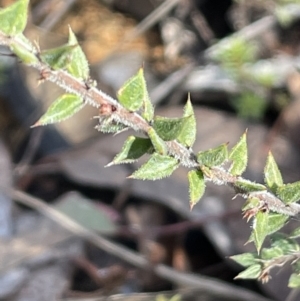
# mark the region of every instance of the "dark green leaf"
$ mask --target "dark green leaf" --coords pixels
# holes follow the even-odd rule
[[[197,160],[199,164],[204,165],[210,167],[218,166],[225,162],[228,158],[228,153],[227,144],[223,144],[213,149],[205,150],[207,151],[202,151],[197,154]]]
[[[88,62],[85,55],[82,50],[78,43],[77,39],[70,26],[69,28],[69,37],[68,44],[71,46],[78,46],[73,49],[72,58],[72,59],[68,65],[67,64],[67,69],[70,73],[71,74],[78,78],[84,79],[84,80],[88,79],[89,75],[89,69]]]
[[[81,109],[84,105],[83,101],[82,100],[79,96],[72,94],[64,94],[58,98],[48,109],[47,112],[32,126],[38,126],[50,124],[57,123],[71,117],[72,116]]]
[[[153,123],[153,127],[157,133],[164,141],[168,141],[176,139],[180,134],[185,124],[189,119],[191,117],[175,118],[169,118],[157,116],[154,120]]]
[[[252,182],[248,180],[242,179],[235,181],[234,185],[237,192],[243,194],[243,193],[247,193],[266,190],[266,187],[263,185],[258,183]]]
[[[261,265],[259,264],[256,264],[249,266],[247,269],[240,273],[234,278],[236,279],[256,279],[260,276],[262,269]]]
[[[278,187],[276,194],[283,202],[287,204],[297,202],[300,198],[300,181],[298,181],[290,184],[286,184],[280,187]]]
[[[195,141],[196,137],[196,119],[194,113],[193,107],[190,98],[190,94],[187,101],[187,102],[184,108],[183,118],[184,117],[189,117],[187,121],[185,122],[179,135],[177,138],[178,141],[184,145],[188,147],[192,147]]]
[[[128,178],[147,180],[156,180],[164,178],[170,176],[173,172],[179,165],[178,161],[174,158],[169,156],[165,156],[155,153],[154,153],[147,162],[143,165]]]
[[[283,256],[284,254],[281,248],[277,247],[274,247],[270,248],[263,248],[261,252],[261,258],[264,260],[269,260]]]
[[[147,88],[146,88],[144,76],[143,71],[143,69],[140,69],[136,75],[132,77],[122,86],[118,92],[118,98],[120,102],[127,110],[132,111],[136,111],[141,108],[142,105],[145,100],[148,96]]]
[[[148,131],[149,138],[150,138],[154,148],[156,152],[162,155],[166,155],[167,153],[167,147],[165,143],[159,136],[153,128],[150,128]]]
[[[0,10],[0,31],[1,31],[5,34],[10,36],[14,36],[18,34],[23,32],[25,28],[27,23],[27,19],[28,9],[29,0],[20,0],[5,8]]]
[[[286,223],[289,218],[289,216],[277,213],[271,213],[273,212],[269,213],[268,224],[268,235],[272,234],[280,230]]]
[[[73,56],[75,49],[79,47],[78,45],[71,45],[67,44],[59,47],[47,50],[42,51],[40,55],[41,60],[55,70],[67,68],[73,59]]]
[[[280,248],[285,255],[291,254],[297,252],[299,252],[299,245],[295,240],[290,238],[283,234],[279,233],[276,233],[271,236],[271,242],[272,240],[271,246]]]
[[[133,136],[129,136],[125,142],[120,153],[118,154],[108,166],[117,164],[128,163],[132,163],[138,159],[146,153],[152,148],[152,144],[150,140],[151,139],[137,137]]]
[[[190,204],[191,210],[195,204],[197,204],[200,199],[203,195],[205,191],[205,182],[203,173],[199,170],[192,170],[188,172],[189,190],[190,200]]]
[[[236,175],[238,176],[242,174],[245,170],[247,166],[248,156],[247,149],[246,132],[245,132],[240,139],[238,143],[234,146],[229,155],[229,159],[233,162],[229,170],[232,175]]]
[[[269,152],[269,153],[264,171],[265,178],[265,182],[266,184],[273,193],[276,193],[278,187],[282,186],[283,184],[283,182],[281,174],[279,170],[276,162],[271,152]]]
[[[293,288],[299,288],[300,286],[300,275],[295,273],[294,273],[290,276],[289,280],[288,287]]]
[[[244,267],[248,267],[257,263],[257,258],[256,254],[252,253],[243,253],[238,255],[230,256],[230,258],[236,262]]]
[[[256,214],[255,220],[253,224],[253,237],[256,248],[259,254],[262,245],[268,233],[268,217],[269,213],[268,212],[264,212],[260,211]]]

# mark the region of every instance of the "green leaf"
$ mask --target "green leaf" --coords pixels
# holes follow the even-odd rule
[[[210,167],[218,166],[225,162],[228,158],[228,153],[227,144],[223,144],[213,149],[205,150],[207,151],[202,151],[197,154],[197,160],[199,164],[204,165]]]
[[[298,181],[290,184],[286,184],[282,186],[277,189],[276,194],[283,202],[287,204],[297,202],[300,198],[300,181]]]
[[[203,195],[205,191],[205,183],[204,176],[201,170],[190,170],[188,174],[189,187],[190,205],[191,209],[193,208],[195,204],[197,204],[200,199]]]
[[[274,233],[280,230],[286,223],[289,218],[289,216],[277,213],[275,213],[271,212],[270,214],[269,212],[268,223],[268,230],[267,235],[273,234]]]
[[[153,123],[153,127],[159,136],[165,141],[169,141],[173,140],[177,138],[181,132],[186,122],[188,121],[189,117],[175,118],[169,118],[158,116],[157,115],[154,119]]]
[[[292,232],[289,236],[291,238],[296,238],[300,237],[300,227],[299,227],[294,230]]]
[[[5,8],[0,10],[0,30],[5,34],[10,36],[14,36],[18,34],[23,32],[26,26],[27,22],[28,8],[29,0],[20,0]]]
[[[299,288],[300,286],[300,275],[295,273],[291,274],[291,275],[289,279],[288,286],[288,287],[293,288]]]
[[[243,193],[247,193],[266,190],[266,187],[263,185],[258,183],[252,182],[248,180],[244,179],[240,179],[236,181],[235,180],[234,186],[237,192],[243,194]]]
[[[108,166],[117,164],[128,163],[132,163],[134,162],[146,153],[152,148],[152,144],[150,139],[137,137],[133,136],[129,136],[125,142],[120,153],[118,154]]]
[[[59,47],[47,50],[42,51],[40,55],[41,61],[47,64],[55,70],[67,68],[73,59],[74,51],[80,46],[76,45],[71,45],[67,44]]]
[[[262,269],[261,265],[259,264],[256,264],[249,266],[247,269],[237,275],[234,279],[256,279],[260,276]]]
[[[143,84],[142,82],[144,94],[143,101],[142,117],[147,121],[150,122],[153,120],[154,114],[154,107],[150,99],[148,92],[146,83],[143,72],[143,69],[141,69],[142,74],[142,78]]]
[[[274,247],[270,248],[263,248],[261,252],[261,258],[264,260],[269,260],[283,256],[284,254],[281,248],[277,247]]]
[[[232,149],[229,155],[229,158],[232,162],[232,164],[229,171],[233,175],[239,176],[240,175],[244,172],[247,166],[248,157],[247,150],[246,131],[242,136],[239,141]]]
[[[268,217],[269,213],[268,212],[264,212],[260,211],[256,214],[255,222],[254,220],[253,226],[253,230],[252,234],[253,234],[254,243],[259,254],[262,245],[268,233]]]
[[[179,165],[178,161],[174,158],[169,156],[159,155],[161,154],[154,153],[147,162],[143,165],[128,178],[147,180],[156,180],[164,178],[170,176],[173,172]]]
[[[283,182],[281,174],[279,170],[276,162],[271,152],[269,152],[269,153],[264,171],[265,178],[265,182],[266,184],[273,193],[276,193],[277,188],[283,185]]]
[[[196,137],[196,120],[192,104],[190,99],[190,95],[189,94],[187,102],[184,108],[183,117],[189,117],[187,121],[185,122],[177,139],[180,143],[188,147],[192,147],[195,141]]]
[[[72,94],[64,94],[58,98],[48,109],[46,113],[33,125],[33,127],[38,126],[50,124],[57,123],[71,117],[72,116],[81,109],[84,105],[83,101],[82,100],[79,96]]]
[[[259,199],[254,197],[249,197],[251,198],[248,198],[244,205],[243,204],[242,211],[244,211],[258,207],[260,203],[260,200]]]
[[[112,120],[111,116],[107,117],[101,118],[99,118],[99,124],[95,126],[95,129],[101,132],[106,133],[117,133],[122,131],[126,129],[127,128],[124,124],[120,123],[117,123],[113,120]]]
[[[136,111],[140,109],[148,95],[143,72],[143,69],[141,68],[136,75],[130,78],[120,89],[117,94],[118,98],[120,102],[127,110],[132,111]]]
[[[295,240],[288,237],[284,234],[280,233],[276,233],[271,236],[271,242],[272,240],[271,246],[274,247],[279,247],[282,251],[284,255],[293,254],[291,253],[299,252],[299,244]]]
[[[67,69],[70,73],[71,74],[78,78],[84,79],[84,80],[88,79],[89,75],[89,69],[88,62],[84,53],[79,45],[76,37],[71,28],[70,26],[69,28],[69,37],[68,44],[71,46],[78,46],[73,49],[72,58],[71,62],[67,65]]]
[[[159,136],[153,128],[150,128],[148,131],[148,135],[151,140],[151,141],[156,152],[162,155],[166,155],[168,151],[167,152],[167,147],[165,143]]]
[[[234,260],[236,262],[244,267],[248,267],[257,263],[257,258],[256,254],[252,253],[243,253],[238,255],[230,256],[230,259]]]
[[[24,63],[28,65],[30,65],[34,64],[38,62],[38,58],[30,51],[24,47],[13,41],[12,42],[10,45],[10,50]]]

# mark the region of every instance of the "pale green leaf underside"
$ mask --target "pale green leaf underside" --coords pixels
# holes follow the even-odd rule
[[[144,100],[148,97],[148,94],[146,85],[143,72],[143,69],[140,69],[137,74],[132,77],[127,81],[125,83],[119,90],[117,94],[118,98],[120,102],[127,110],[132,111],[136,111],[140,109],[143,104]]]
[[[117,155],[109,165],[119,164],[126,163],[131,163],[135,161],[152,149],[152,144],[150,140],[151,139],[137,137],[133,136],[129,136],[125,142],[120,153]]]
[[[71,74],[78,78],[84,79],[88,79],[89,75],[89,69],[88,62],[84,53],[78,43],[77,39],[70,26],[69,28],[69,37],[68,44],[71,46],[78,45],[73,51],[72,58],[71,62],[68,64],[67,69]]]
[[[10,36],[14,36],[18,34],[23,32],[25,28],[27,23],[27,19],[28,9],[29,0],[20,0],[5,8],[0,10],[0,31]]]
[[[234,184],[237,191],[237,192],[242,193],[248,193],[253,192],[262,191],[266,190],[266,187],[263,185],[258,183],[252,182],[248,180],[242,179],[235,181],[235,184]]]
[[[162,138],[159,137],[159,136],[153,128],[150,128],[148,131],[148,135],[151,140],[151,141],[156,152],[162,155],[166,155],[167,153],[167,147],[165,143]]]
[[[233,147],[229,155],[229,158],[232,162],[232,164],[229,171],[232,175],[241,175],[245,170],[247,166],[248,156],[247,150],[246,133],[244,133],[237,144]]]
[[[42,116],[34,126],[38,126],[56,123],[67,119],[74,115],[77,112],[84,106],[84,104],[82,100],[79,96],[72,94],[64,94],[58,98],[48,109],[46,113]]]
[[[195,141],[196,137],[196,120],[192,104],[189,96],[186,104],[184,108],[183,117],[189,117],[187,121],[185,122],[179,135],[177,138],[178,141],[184,145],[188,147],[192,147]]]
[[[155,153],[154,153],[147,162],[143,165],[128,178],[130,178],[146,180],[156,180],[164,178],[170,176],[173,172],[179,165],[178,161],[174,158],[169,156],[162,155]]]
[[[273,193],[276,193],[277,188],[283,185],[283,182],[282,177],[276,162],[271,152],[269,152],[269,153],[264,171],[265,178],[265,182],[266,184]]]
[[[205,181],[204,176],[201,170],[192,170],[188,172],[189,190],[190,200],[190,204],[191,210],[195,204],[197,204],[203,195],[205,191]]]
[[[24,47],[13,41],[10,45],[10,50],[24,63],[28,65],[34,64],[38,62],[38,60],[36,56],[29,50],[28,50]]]

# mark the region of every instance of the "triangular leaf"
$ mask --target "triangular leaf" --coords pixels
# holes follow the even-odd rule
[[[256,248],[259,254],[262,245],[268,233],[268,212],[265,212],[259,211],[257,214],[253,224],[253,237]]]
[[[204,165],[210,167],[218,166],[225,162],[228,158],[228,153],[227,144],[223,144],[213,149],[205,150],[207,151],[202,151],[197,154],[197,160],[199,164]]]
[[[64,120],[72,116],[81,109],[84,105],[83,101],[82,100],[79,96],[72,94],[64,94],[58,98],[48,109],[46,113],[38,120],[34,126],[38,126],[56,123]]]
[[[230,256],[230,259],[234,260],[236,262],[244,267],[248,267],[257,263],[257,255],[253,253],[242,253],[244,254],[233,255],[235,256]]]
[[[184,145],[188,147],[192,147],[195,141],[196,137],[196,120],[192,104],[190,98],[190,94],[187,101],[187,102],[184,108],[183,117],[189,117],[187,121],[185,122],[179,135],[177,138],[178,141]]]
[[[271,152],[269,152],[269,153],[264,171],[265,178],[265,182],[266,184],[273,193],[276,193],[277,188],[283,185],[283,182],[282,177],[276,162]]]
[[[191,209],[193,208],[195,204],[197,204],[200,199],[203,195],[205,191],[205,183],[204,176],[201,170],[192,170],[188,172],[189,189],[190,201],[190,205]]]
[[[5,8],[0,10],[0,31],[1,31],[5,34],[10,36],[14,36],[18,34],[23,32],[25,28],[27,23],[27,19],[28,9],[29,0],[20,0]]]
[[[153,150],[152,144],[150,139],[137,137],[133,136],[129,136],[125,142],[120,153],[118,154],[108,166],[117,164],[128,163],[132,163],[138,159],[146,153],[152,148]]]
[[[47,50],[45,50],[40,53],[40,57],[43,62],[47,64],[55,70],[67,68],[73,59],[73,57],[75,49],[79,47],[78,45],[71,45],[67,44],[59,47]]]
[[[266,190],[266,187],[263,185],[258,183],[252,182],[248,180],[244,179],[240,179],[235,181],[234,186],[237,192],[241,194],[246,193],[254,192],[258,191],[262,191]]]
[[[299,288],[300,286],[300,275],[295,273],[291,274],[291,275],[289,279],[288,286],[288,287],[293,288]]]
[[[132,77],[127,81],[125,83],[119,90],[117,94],[118,98],[120,102],[127,110],[132,111],[136,111],[141,108],[145,99],[148,97],[148,94],[145,82],[143,71],[142,67],[138,72],[137,74]]]
[[[176,139],[180,134],[185,124],[188,120],[191,117],[173,118],[169,118],[157,116],[154,120],[153,123],[153,127],[157,133],[164,141],[168,141]]]
[[[89,69],[88,62],[84,53],[78,43],[77,39],[70,26],[69,29],[69,37],[68,44],[71,46],[78,45],[73,51],[72,58],[71,62],[68,64],[67,69],[70,73],[71,74],[78,78],[84,79],[88,79],[89,75]]]
[[[154,153],[147,162],[143,165],[128,178],[147,180],[156,180],[164,178],[170,176],[173,172],[179,165],[178,161],[174,158],[169,156],[165,156],[155,153]]]
[[[166,155],[168,151],[167,152],[167,147],[165,143],[159,136],[153,128],[150,128],[148,131],[148,135],[151,140],[151,141],[156,152],[162,155]]]
[[[239,141],[233,148],[230,153],[229,158],[232,162],[232,164],[229,171],[233,175],[241,175],[245,170],[247,166],[248,157],[247,146],[246,135],[246,131],[242,136]]]
[[[286,223],[290,216],[277,213],[275,213],[271,212],[270,214],[269,212],[268,223],[268,228],[267,235],[273,234],[274,233],[280,230]]]
[[[259,264],[256,264],[249,266],[247,269],[237,275],[234,279],[257,279],[260,275],[262,270],[262,266]]]
[[[297,202],[300,198],[300,181],[298,181],[290,184],[286,184],[282,186],[277,189],[276,194],[283,202],[287,204]]]

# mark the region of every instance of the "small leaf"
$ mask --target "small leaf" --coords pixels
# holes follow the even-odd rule
[[[120,153],[118,154],[108,166],[116,164],[128,163],[132,163],[138,159],[146,153],[152,148],[152,144],[150,140],[151,139],[137,137],[133,136],[129,136],[125,142]]]
[[[274,247],[279,247],[282,251],[284,255],[293,254],[291,253],[299,252],[299,245],[296,240],[292,239],[288,237],[284,234],[280,233],[276,233],[271,236],[271,242],[272,240],[271,246]]]
[[[145,120],[149,122],[153,120],[154,114],[154,107],[149,97],[148,93],[149,92],[145,93],[145,96],[143,104],[143,109],[142,116]]]
[[[256,216],[253,226],[253,237],[256,248],[259,254],[262,245],[268,232],[268,217],[269,213],[267,212],[265,212],[259,211]]]
[[[151,140],[151,141],[156,152],[162,155],[166,155],[168,151],[167,152],[167,147],[164,141],[161,139],[153,128],[150,128],[148,131],[148,135]]]
[[[200,152],[197,155],[197,161],[202,165],[204,165],[210,167],[218,166],[225,162],[228,158],[228,153],[227,144],[223,144],[215,148]]]
[[[242,272],[237,275],[234,279],[256,279],[260,276],[262,269],[261,265],[259,264],[256,264],[252,265]]]
[[[232,175],[236,175],[237,176],[242,174],[245,170],[247,166],[248,157],[247,150],[246,131],[242,136],[239,141],[233,148],[230,153],[229,158],[232,162],[232,164],[229,171]]]
[[[38,126],[50,124],[57,123],[66,119],[72,116],[81,109],[84,105],[84,104],[82,100],[79,96],[72,94],[64,94],[58,98],[48,109],[46,113],[33,125],[33,127]]]
[[[295,273],[291,274],[291,275],[289,279],[288,286],[288,287],[293,288],[299,288],[300,286],[300,275]]]
[[[179,165],[178,161],[174,158],[169,156],[165,156],[155,153],[154,153],[147,162],[143,165],[128,178],[147,180],[156,180],[164,178],[170,176],[173,172]]]
[[[196,120],[192,104],[190,99],[190,95],[189,94],[187,102],[184,108],[183,117],[189,117],[187,121],[185,122],[179,135],[177,138],[178,141],[184,145],[188,147],[192,147],[195,141],[196,137]]]
[[[264,171],[265,178],[265,182],[266,184],[273,193],[276,193],[277,188],[283,185],[283,182],[282,177],[276,162],[271,152],[269,152],[269,153]]]
[[[257,263],[257,258],[256,254],[252,253],[243,253],[238,255],[230,256],[230,259],[234,260],[236,262],[244,267],[248,267]]]
[[[14,36],[18,34],[23,32],[26,26],[27,22],[28,8],[29,0],[20,0],[5,8],[0,10],[0,30],[5,34],[10,36]]]
[[[286,184],[278,188],[276,194],[283,202],[287,204],[297,202],[300,198],[300,181],[298,181],[290,184]]]
[[[273,234],[274,233],[280,230],[286,223],[289,218],[289,216],[277,213],[275,213],[271,212],[270,214],[269,212],[268,223],[268,228],[267,235]]]
[[[238,193],[242,193],[240,194],[254,192],[258,191],[262,191],[266,190],[266,187],[263,185],[258,183],[252,182],[248,180],[242,179],[238,179],[240,180],[235,181],[234,186],[237,192]]]
[[[109,117],[99,118],[99,124],[95,126],[95,129],[101,132],[106,133],[117,133],[122,131],[126,129],[127,128],[124,124],[120,123],[117,123]]]
[[[264,260],[270,260],[275,258],[280,257],[284,255],[283,250],[278,247],[273,247],[271,248],[263,248],[261,252],[261,258]]]
[[[75,49],[79,47],[78,45],[68,45],[68,44],[59,47],[47,50],[42,51],[40,55],[41,61],[47,64],[55,70],[67,68],[73,59],[73,56]]]
[[[77,39],[70,26],[69,28],[69,37],[68,44],[71,46],[78,45],[78,47],[74,48],[72,55],[72,59],[70,63],[68,64],[67,69],[70,73],[71,74],[78,78],[84,79],[88,79],[89,75],[89,69],[88,62],[85,55],[82,50],[78,43]]]
[[[200,199],[203,195],[205,191],[205,183],[204,176],[201,170],[192,170],[188,172],[189,189],[190,201],[190,205],[191,209],[193,208],[195,204],[197,204]]]
[[[259,199],[254,197],[249,197],[251,198],[248,198],[244,205],[243,204],[242,211],[245,211],[250,209],[257,208],[259,205],[260,204],[260,200]]]
[[[300,227],[299,227],[294,230],[292,232],[289,236],[291,238],[296,238],[300,237]]]
[[[120,102],[127,110],[132,111],[136,111],[141,108],[142,105],[148,94],[145,82],[143,71],[142,67],[136,75],[130,78],[120,89],[117,94],[118,98]]]
[[[185,124],[188,120],[191,117],[175,118],[169,118],[157,116],[154,120],[153,123],[153,127],[157,133],[164,141],[168,141],[176,139],[180,134]]]
[[[31,65],[37,63],[38,61],[37,57],[30,51],[24,47],[13,41],[10,45],[10,50],[24,63],[28,65]]]

